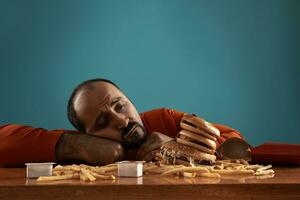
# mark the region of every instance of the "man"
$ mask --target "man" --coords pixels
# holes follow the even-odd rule
[[[99,165],[108,164],[123,159],[152,160],[163,144],[175,138],[180,129],[180,120],[185,113],[163,108],[150,111],[139,114],[133,104],[119,88],[115,83],[105,79],[93,79],[84,82],[77,86],[70,97],[68,105],[68,117],[73,126],[79,131],[59,130],[48,131],[44,129],[12,124],[0,126],[0,165],[7,166],[23,165],[27,162],[41,162],[54,161],[60,163],[84,163],[94,165]],[[214,126],[220,130],[221,134],[217,141],[218,146],[227,139],[231,137],[237,137],[242,138],[241,134],[235,130],[222,125],[214,124]]]

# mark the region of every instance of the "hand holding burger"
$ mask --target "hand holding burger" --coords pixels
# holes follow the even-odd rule
[[[161,154],[165,162],[175,164],[193,165],[194,164],[210,164],[214,162],[216,158],[214,154],[216,149],[216,138],[220,135],[220,131],[216,128],[210,123],[201,118],[194,115],[184,115],[181,121],[180,125],[182,129],[177,136],[176,141],[172,141],[165,144],[163,146],[161,149]]]
[[[156,158],[156,153],[159,153],[161,147],[166,143],[174,139],[158,132],[152,132],[154,133],[151,133],[139,148],[136,156],[138,160],[149,161],[154,160],[155,156]]]

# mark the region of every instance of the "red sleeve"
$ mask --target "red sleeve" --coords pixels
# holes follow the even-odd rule
[[[160,132],[171,137],[176,137],[179,131],[181,130],[180,125],[181,118],[183,117],[184,113],[185,112],[181,112],[170,109],[163,108],[161,109],[157,109],[150,111],[142,113],[141,116],[142,120],[147,131],[150,133],[154,131]],[[229,138],[233,137],[237,137],[243,139],[242,135],[237,131],[236,130],[224,125],[217,124],[213,124],[214,126],[220,130],[220,135],[217,139],[217,147]]]
[[[144,126],[149,134],[150,134],[155,131],[162,133],[170,137],[171,137],[175,138],[178,134],[181,129],[180,124],[180,122],[182,118],[185,113],[170,109],[162,108],[161,109],[157,109],[145,112],[140,114],[141,118],[143,122]],[[214,126],[220,130],[220,135],[217,139],[217,146],[218,146],[222,143],[229,138],[234,137],[238,137],[243,139],[242,135],[237,131],[229,127],[223,125],[217,124],[213,124]]]
[[[239,138],[244,139],[242,135],[237,131],[236,130],[224,125],[217,124],[213,124],[214,126],[220,130],[220,135],[217,139],[217,146],[218,146],[228,139],[234,137],[235,137]]]
[[[182,117],[185,113],[177,111],[171,109],[161,108],[162,109],[157,109],[142,113],[141,118],[146,129],[149,134],[150,134],[155,131],[158,132],[162,133],[170,137],[171,137],[175,138],[180,130],[180,121]]]
[[[41,128],[35,128],[28,126],[12,124],[8,124],[6,125],[0,126],[0,165],[5,166],[18,166],[23,165],[28,162],[46,162],[55,161],[55,146],[60,137],[66,130],[51,130],[51,131]]]

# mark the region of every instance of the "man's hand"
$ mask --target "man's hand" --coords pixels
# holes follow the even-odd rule
[[[56,157],[59,162],[65,163],[76,162],[80,162],[91,165],[104,165],[112,163],[119,160],[123,159],[124,155],[124,150],[121,144],[117,142],[110,140],[97,137],[89,135],[84,133],[70,132],[71,133],[66,133],[62,135],[58,142],[56,146]]]
[[[170,141],[174,139],[158,132],[153,132],[147,137],[146,141],[142,144],[138,150],[136,158],[139,160],[150,161],[154,159],[155,155],[156,152],[157,154],[160,150],[160,147],[165,143]]]

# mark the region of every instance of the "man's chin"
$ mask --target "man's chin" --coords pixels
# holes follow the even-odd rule
[[[138,149],[143,143],[145,140],[141,140],[141,141],[134,143],[133,143],[129,142],[131,143],[127,142],[129,143],[124,142],[123,145],[125,148],[125,149],[130,150]]]
[[[147,134],[144,128],[139,124],[138,123],[138,128],[135,133],[134,133],[132,137],[128,138],[123,138],[123,142],[122,143],[125,148],[125,149],[129,150],[138,149],[143,143],[146,139],[147,138]]]
[[[122,143],[125,148],[125,149],[130,150],[138,149],[144,142],[146,139],[146,135],[144,135],[144,136],[140,138],[135,140],[136,141],[123,141],[123,143]]]
[[[124,148],[127,150],[134,150],[139,148],[140,144],[123,144]]]

